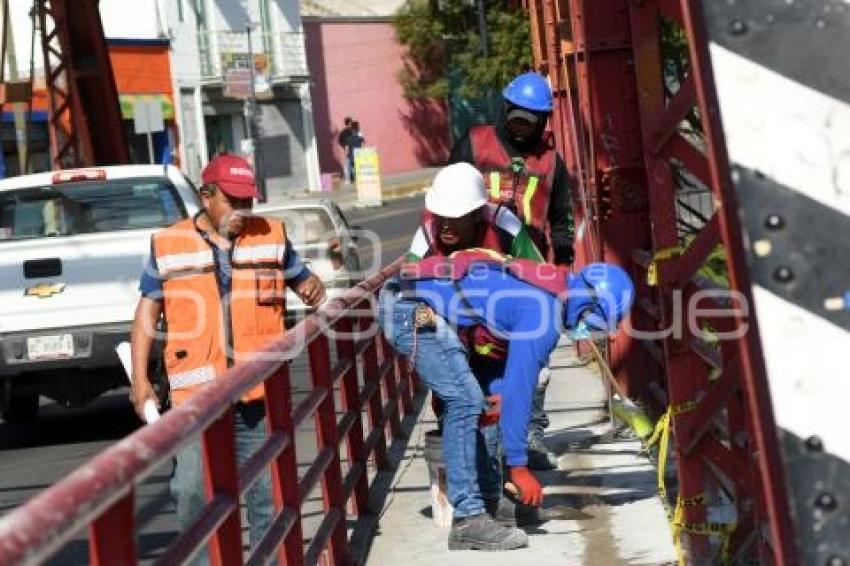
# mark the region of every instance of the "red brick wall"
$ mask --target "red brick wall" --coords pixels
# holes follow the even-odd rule
[[[304,21],[308,63],[311,74],[315,124],[321,170],[325,173],[340,173],[342,154],[336,140],[345,115],[359,120],[368,145],[378,147],[383,173],[396,173],[444,163],[448,153],[448,119],[443,105],[434,103],[415,103],[404,99],[397,75],[402,66],[402,48],[397,44],[391,22],[324,21]]]

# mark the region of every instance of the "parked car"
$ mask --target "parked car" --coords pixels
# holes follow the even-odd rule
[[[124,165],[44,173],[14,177],[0,181],[0,411],[6,421],[25,420],[37,416],[40,395],[67,406],[82,406],[107,390],[126,385],[126,376],[119,366],[114,347],[127,339],[138,297],[137,284],[150,250],[150,236],[157,230],[197,212],[201,208],[196,191],[179,170],[171,166]]]
[[[329,199],[320,198],[299,200],[285,206],[270,208],[258,208],[255,213],[268,217],[280,218],[285,221],[288,237],[304,262],[324,282],[329,300],[341,295],[350,287],[362,279],[360,258],[357,241],[357,229],[351,226],[336,203]],[[309,308],[289,289],[287,295],[287,313],[293,319],[298,319],[306,313]]]

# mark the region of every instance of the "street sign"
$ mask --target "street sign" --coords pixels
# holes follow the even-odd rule
[[[355,178],[358,206],[382,206],[382,191],[378,152],[375,147],[354,148],[354,156]]]
[[[147,141],[149,157],[149,163],[154,164],[155,160],[153,151],[152,132],[159,132],[164,130],[164,123],[162,105],[160,101],[156,100],[137,99],[134,104],[134,127],[136,134],[145,134],[147,137]]]
[[[253,54],[254,68],[254,88],[253,93],[251,86],[251,70],[250,65],[251,57],[248,53],[238,52],[227,52],[222,54],[222,68],[224,79],[224,96],[243,100],[252,98],[252,94],[257,98],[262,99],[272,98],[272,92],[270,84],[270,69],[268,56],[264,53],[257,53]]]
[[[158,100],[137,99],[134,104],[134,128],[136,134],[144,134],[152,132],[164,131],[164,120],[161,102]]]

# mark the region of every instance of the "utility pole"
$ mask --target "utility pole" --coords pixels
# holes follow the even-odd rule
[[[254,167],[256,180],[260,195],[259,202],[267,202],[267,196],[264,167],[264,158],[262,148],[261,129],[258,122],[260,117],[257,112],[256,83],[256,76],[254,56],[252,41],[252,30],[254,26],[253,22],[248,21],[246,27],[248,46],[250,77],[250,110],[248,114],[249,120],[249,134],[252,140],[254,155]]]

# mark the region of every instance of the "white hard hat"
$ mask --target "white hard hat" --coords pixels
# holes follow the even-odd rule
[[[438,172],[426,195],[425,204],[427,210],[439,216],[447,218],[458,218],[483,206],[487,201],[486,187],[481,173],[473,166],[464,162],[448,165]]]

